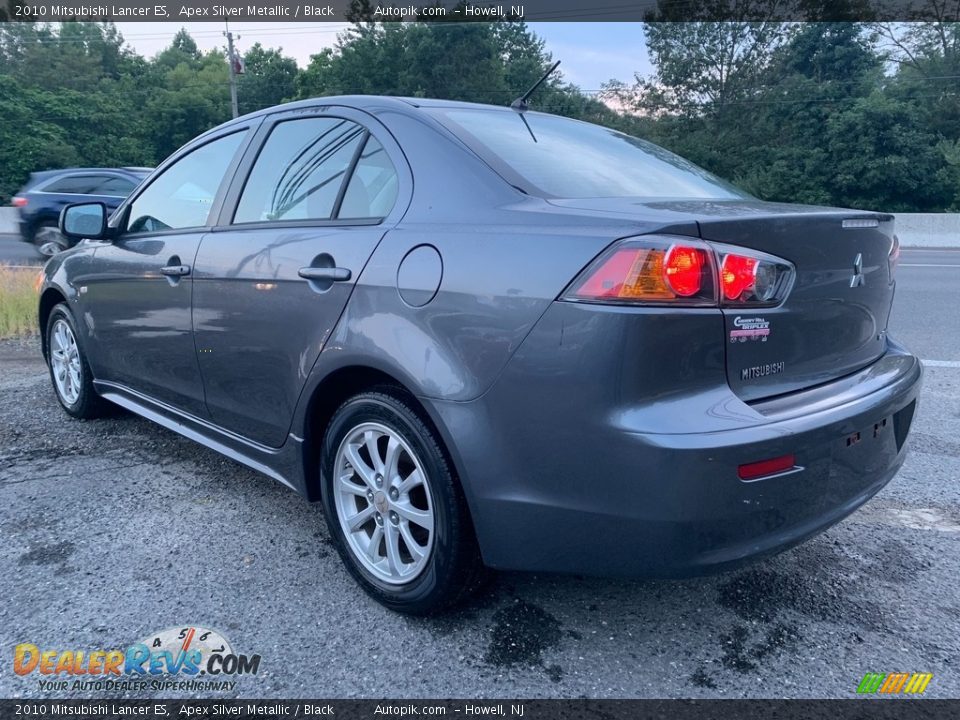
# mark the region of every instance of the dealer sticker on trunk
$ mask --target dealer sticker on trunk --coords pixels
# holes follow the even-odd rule
[[[770,333],[770,322],[760,317],[745,317],[737,316],[733,322],[736,329],[731,331],[729,336],[732,343],[741,342],[745,342],[748,340],[766,342]]]

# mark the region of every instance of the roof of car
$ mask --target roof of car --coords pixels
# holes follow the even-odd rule
[[[272,106],[237,118],[224,125],[230,125],[250,118],[316,106],[337,105],[360,109],[394,107],[398,109],[425,108],[451,108],[500,110],[509,111],[510,107],[441,99],[376,95],[344,95],[318,97]]]
[[[95,173],[104,173],[135,174],[137,175],[152,172],[152,168],[140,167],[80,167],[76,168],[65,168],[33,172],[32,176],[37,179],[48,178],[61,175],[70,174]]]
[[[28,192],[37,188],[40,184],[65,175],[97,173],[111,173],[123,176],[133,176],[139,180],[151,172],[153,168],[127,166],[129,167],[107,167],[93,168],[89,167],[65,168],[37,171],[30,173],[28,180],[19,192]]]

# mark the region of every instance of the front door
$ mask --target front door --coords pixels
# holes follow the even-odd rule
[[[91,362],[98,380],[118,384],[181,410],[202,417],[207,415],[192,328],[193,263],[209,224],[209,216],[223,180],[244,139],[246,131],[238,131],[206,143],[179,158],[154,178],[123,210],[125,229],[111,242],[95,249],[97,272],[80,291],[82,315],[91,337]]]
[[[397,173],[383,146],[361,124],[341,117],[302,117],[274,122],[238,197],[229,222],[204,237],[194,267],[194,328],[210,417],[216,424],[262,444],[277,448],[285,441],[299,396],[316,359],[344,309],[356,281],[386,230],[381,222],[394,206],[397,196]]]

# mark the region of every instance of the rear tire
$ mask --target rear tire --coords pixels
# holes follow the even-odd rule
[[[73,417],[81,419],[91,419],[103,416],[110,410],[109,404],[96,393],[93,384],[93,377],[78,339],[77,327],[71,312],[65,303],[60,303],[53,308],[47,322],[47,361],[54,390],[58,400],[65,411]]]
[[[422,419],[410,400],[391,388],[380,388],[352,397],[335,412],[324,437],[321,453],[321,496],[330,532],[343,562],[356,581],[374,599],[391,610],[416,615],[433,614],[455,604],[480,586],[485,574],[466,503],[461,488],[433,430]]]

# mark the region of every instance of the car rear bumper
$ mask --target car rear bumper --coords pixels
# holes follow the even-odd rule
[[[568,393],[538,394],[536,379],[521,387],[508,371],[492,391],[474,403],[434,403],[442,423],[456,440],[454,456],[461,471],[485,561],[497,568],[607,575],[673,577],[715,571],[791,547],[846,517],[881,489],[901,468],[922,379],[920,360],[892,342],[883,358],[861,371],[813,389],[749,406],[722,389],[659,399],[641,410],[614,407],[613,412],[597,412],[592,401],[582,399],[595,391],[592,387],[569,388]],[[747,482],[738,478],[738,465],[793,454],[797,467],[792,472]],[[509,397],[528,397],[529,411]],[[666,430],[657,433],[658,416]]]

